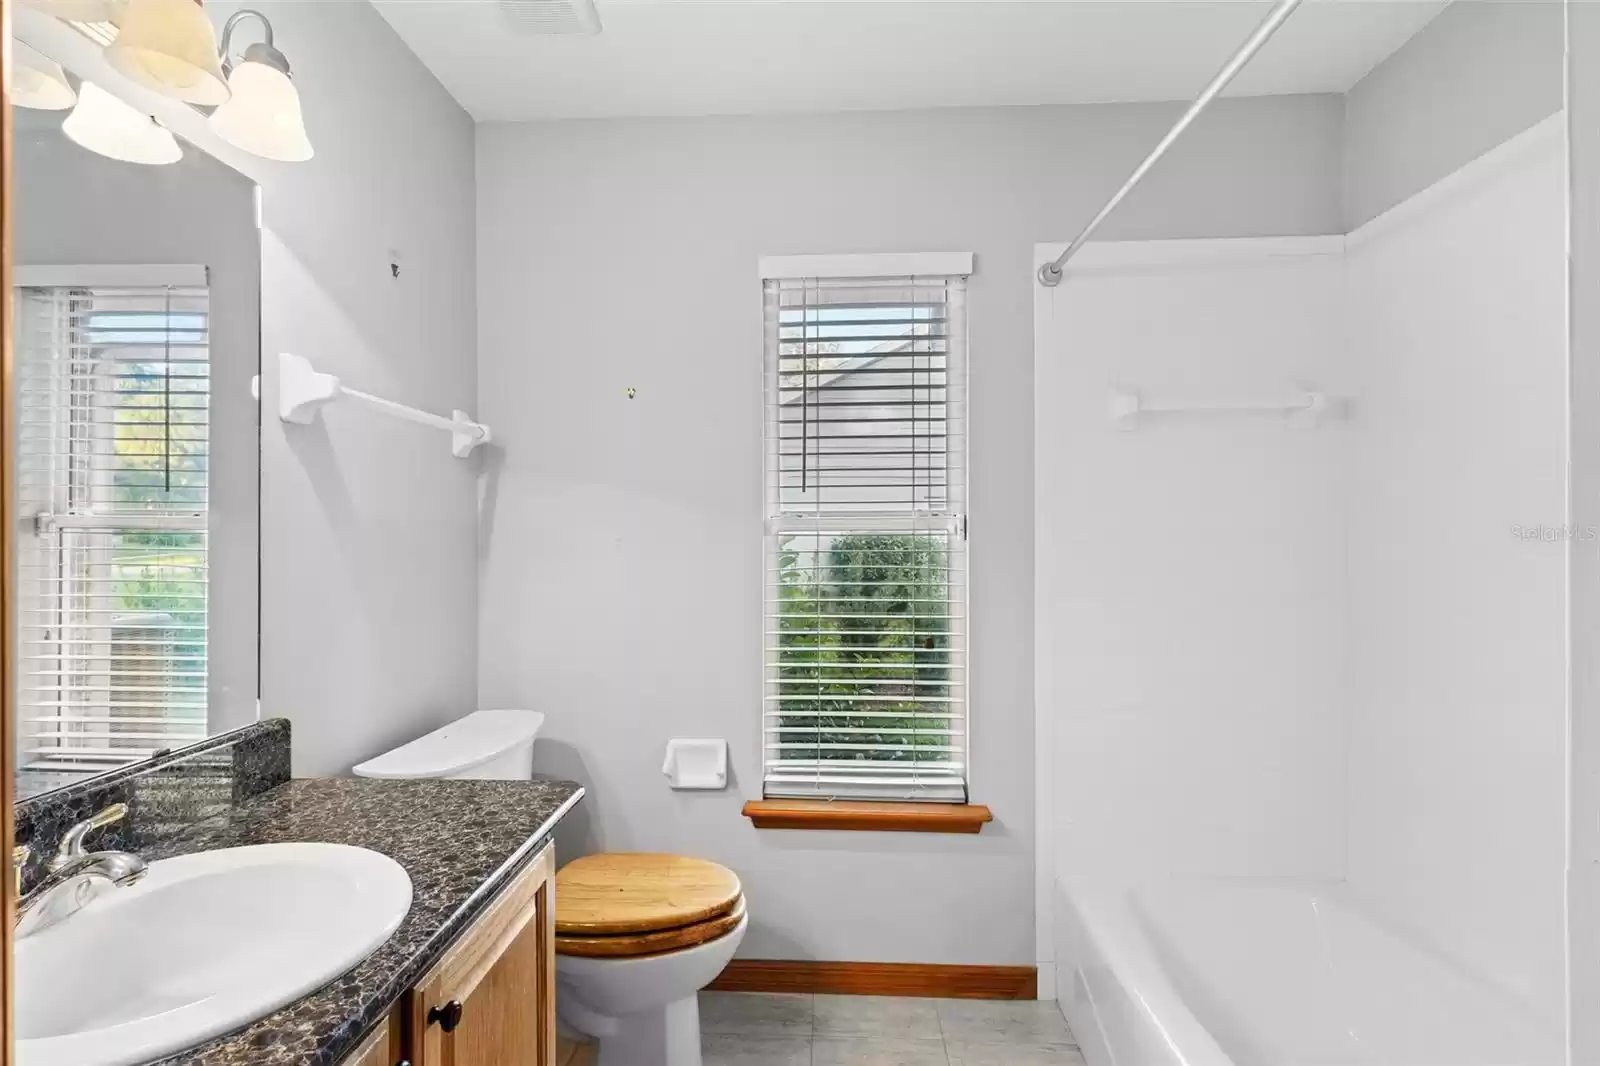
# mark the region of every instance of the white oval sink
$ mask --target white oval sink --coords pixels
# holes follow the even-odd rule
[[[112,889],[66,921],[16,942],[15,1044],[19,1066],[131,1066],[188,1048],[246,1025],[312,991],[361,962],[392,935],[410,909],[412,889],[408,874],[393,859],[365,849],[332,844],[294,843],[216,850],[152,863],[146,878],[129,887]]]

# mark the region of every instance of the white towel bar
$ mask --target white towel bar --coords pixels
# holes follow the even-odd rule
[[[490,427],[470,420],[465,411],[454,410],[450,419],[344,386],[336,376],[317,372],[305,358],[281,352],[279,371],[279,418],[287,423],[310,425],[322,408],[342,396],[359,401],[396,417],[450,432],[452,436],[451,453],[458,458],[467,458],[475,448],[493,440]]]
[[[1154,402],[1146,400],[1136,391],[1115,390],[1110,394],[1109,411],[1111,423],[1118,429],[1133,430],[1138,428],[1142,416],[1153,414],[1222,413],[1280,413],[1289,416],[1293,424],[1307,426],[1317,425],[1327,413],[1327,397],[1319,391],[1303,388],[1286,402]]]

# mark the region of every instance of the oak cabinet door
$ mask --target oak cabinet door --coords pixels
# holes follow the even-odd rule
[[[413,1066],[555,1066],[554,981],[554,850],[547,846],[509,885],[409,995],[408,1013]]]

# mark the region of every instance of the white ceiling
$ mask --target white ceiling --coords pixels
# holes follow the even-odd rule
[[[605,32],[593,37],[536,36],[515,32],[495,0],[371,0],[461,104],[480,122],[599,116],[730,114],[1179,99],[1192,96],[1250,33],[1270,5],[1250,0],[597,0]],[[1444,0],[1312,0],[1297,11],[1233,85],[1234,95],[1345,91],[1444,8]]]

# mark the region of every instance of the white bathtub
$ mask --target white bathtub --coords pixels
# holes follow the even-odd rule
[[[1564,1054],[1562,1035],[1506,996],[1373,920],[1335,883],[1238,880],[1177,880],[1139,889],[1071,879],[1060,886],[1055,907],[1059,999],[1091,1066],[1508,1066],[1561,1064]]]

